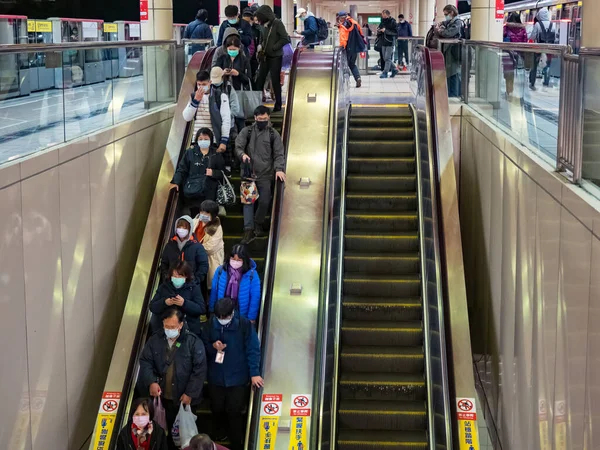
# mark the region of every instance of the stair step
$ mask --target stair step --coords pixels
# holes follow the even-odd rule
[[[367,400],[386,401],[410,401],[425,400],[426,392],[426,385],[422,374],[405,374],[362,372],[342,372],[339,381],[339,394],[341,399]]]
[[[397,252],[402,253],[418,251],[419,247],[418,236],[417,232],[411,233],[384,233],[370,234],[364,233],[353,232],[344,234],[344,245],[346,251],[375,252]]]
[[[377,157],[373,156],[369,157],[354,157],[348,158],[348,164],[347,169],[349,174],[361,174],[365,175],[370,174],[379,174],[383,175],[388,174],[392,175],[413,174],[415,173],[415,157],[403,157],[391,158]]]
[[[348,140],[348,153],[349,157],[362,156],[372,156],[374,152],[374,146],[377,155],[381,157],[387,156],[406,157],[415,155],[415,145],[414,141],[384,141],[368,142],[352,140]]]
[[[397,213],[359,212],[350,212],[345,215],[346,220],[345,229],[350,232],[355,231],[394,231],[398,232],[415,231],[418,229],[418,217],[416,213]]]
[[[361,210],[393,211],[397,212],[410,211],[415,211],[417,208],[417,198],[416,193],[390,194],[377,193],[350,193],[346,195],[346,211]]]
[[[369,123],[362,121],[351,122],[349,132],[349,140],[366,141],[377,141],[383,137],[387,140],[414,140],[414,133],[412,123],[408,123],[405,121],[397,121],[398,126],[387,127],[373,126]]]
[[[342,300],[342,309],[343,319],[359,321],[420,321],[422,318],[422,301],[418,298],[358,297],[344,296]]]
[[[417,297],[420,295],[420,277],[407,275],[403,276],[378,276],[366,274],[352,274],[344,274],[343,283],[343,291],[344,295],[367,296],[373,297],[377,296],[386,297],[396,297],[400,296]]]
[[[370,346],[356,346],[344,345],[341,351],[340,358],[340,367],[342,371],[365,372],[370,372],[375,371],[379,372],[402,373],[423,373],[424,367],[424,357],[423,348],[418,346],[411,347],[391,346],[380,346],[374,349]]]
[[[416,188],[416,175],[388,175],[384,176],[370,175],[348,175],[346,179],[346,188],[349,193],[357,193],[364,192],[373,193],[380,192],[387,193],[391,192],[398,193],[414,193]]]
[[[424,431],[416,432],[412,431],[354,430],[343,429],[339,431],[337,439],[337,449],[342,450],[424,450],[428,448],[427,436]]]
[[[420,259],[417,253],[412,253],[404,255],[396,253],[385,253],[377,254],[372,252],[366,253],[346,252],[344,256],[344,272],[359,272],[367,274],[378,274],[382,275],[393,274],[418,274],[420,271]]]
[[[338,426],[340,430],[348,428],[353,429],[410,431],[417,430],[425,430],[427,422],[425,402],[421,401],[384,401],[350,400],[342,399],[339,404],[338,413]]]
[[[345,345],[356,346],[421,346],[423,341],[423,332],[421,321],[398,322],[387,322],[383,321],[379,322],[343,320],[342,327],[342,352]],[[372,350],[377,352],[378,348]]]
[[[238,233],[242,234],[244,229],[244,220],[243,215],[241,210],[239,211],[234,211],[228,212],[227,216],[222,219],[222,224],[224,231],[231,232],[231,234]],[[268,231],[271,220],[270,215],[266,217],[264,225]],[[235,208],[235,204],[232,208]]]

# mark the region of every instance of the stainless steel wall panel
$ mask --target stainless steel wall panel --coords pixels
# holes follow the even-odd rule
[[[63,417],[67,410],[66,372],[61,255],[61,234],[59,190],[59,170],[54,168],[22,182],[23,246],[25,283],[27,337],[27,350],[29,370],[29,383],[31,418],[32,446],[33,450],[48,448],[48,442],[59,443],[56,448],[66,448],[67,424]]]
[[[95,419],[95,411],[89,409],[89,404],[94,400],[88,387],[94,375],[94,351],[94,323],[92,265],[91,251],[92,247],[91,236],[91,213],[89,156],[86,154],[59,166],[60,190],[60,205],[62,280],[65,328],[66,371],[68,438],[69,448],[75,448],[87,439]]]
[[[2,359],[0,366],[0,377],[3,387],[2,392],[3,406],[0,410],[0,420],[2,424],[0,431],[0,448],[32,450],[30,422],[29,381],[27,355],[25,284],[23,246],[23,224],[21,212],[21,184],[14,184],[0,191],[0,263],[0,352]]]

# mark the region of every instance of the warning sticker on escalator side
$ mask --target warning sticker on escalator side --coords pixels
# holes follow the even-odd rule
[[[103,450],[109,447],[112,434],[115,426],[116,418],[121,396],[121,392],[104,392],[102,398],[98,413],[94,435],[94,443],[92,448],[95,450]]]
[[[477,418],[476,403],[474,398],[456,398],[456,405],[459,433],[459,446],[460,450],[479,450],[479,446],[477,424]]]

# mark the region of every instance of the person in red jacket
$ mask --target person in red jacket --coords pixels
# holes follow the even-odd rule
[[[522,24],[519,13],[511,12],[504,27],[503,35],[504,39],[504,42],[509,42],[526,43],[528,38],[526,28],[524,24]],[[508,100],[513,93],[514,87],[515,70],[516,70],[519,57],[519,53],[512,51],[505,51],[502,58],[503,64],[503,73],[506,84],[506,96]]]
[[[339,33],[340,46],[346,50],[347,62],[349,68],[356,82],[356,87],[361,88],[361,79],[359,70],[356,65],[356,61],[359,53],[366,51],[366,46],[362,29],[358,23],[345,11],[340,11],[337,16],[337,22]],[[352,32],[356,29],[359,34],[359,38],[355,39],[350,39]],[[355,33],[353,37],[357,37]]]

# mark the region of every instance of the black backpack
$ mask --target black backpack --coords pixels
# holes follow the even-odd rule
[[[551,21],[548,29],[545,28],[542,21],[538,21],[538,25],[539,24],[542,31],[538,36],[537,41],[539,43],[555,44],[556,40],[556,34],[553,30],[553,25]]]
[[[327,39],[328,37],[328,29],[327,22],[322,18],[318,18],[316,19],[318,27],[317,37],[319,41],[323,41]]]

